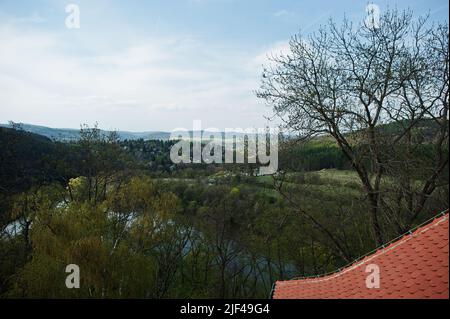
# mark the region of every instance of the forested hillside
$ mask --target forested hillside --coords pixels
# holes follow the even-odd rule
[[[362,186],[355,173],[349,170],[350,165],[330,140],[316,139],[293,146],[287,141],[280,154],[280,172],[275,176],[255,176],[255,164],[243,164],[239,166],[173,164],[167,154],[173,142],[155,141],[120,141],[115,134],[105,135],[97,129],[85,127],[80,133],[81,138],[76,141],[62,143],[22,131],[2,128],[0,132],[1,152],[0,179],[1,183],[0,292],[2,297],[58,297],[211,298],[267,297],[274,280],[318,274],[337,269],[375,247],[370,225],[367,202],[363,198]],[[438,188],[415,224],[448,207],[448,185]],[[65,265],[75,263],[83,270],[81,289],[70,290],[65,287]],[[382,223],[387,239],[396,237],[400,230],[387,214]]]

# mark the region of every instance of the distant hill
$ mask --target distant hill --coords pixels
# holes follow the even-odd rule
[[[20,125],[21,129],[25,131],[41,135],[53,140],[64,141],[77,140],[80,136],[80,129],[58,128],[52,128],[44,126],[22,123],[15,123]],[[136,140],[140,139],[147,140],[169,140],[171,132],[157,131],[133,132],[127,131],[117,131],[119,135],[119,140]],[[229,140],[234,135],[241,137],[244,135],[252,136],[255,134],[247,134],[232,132],[227,132],[227,134],[221,132],[222,136]],[[206,131],[202,131],[204,135],[202,139],[208,139],[205,135],[213,134],[213,132]],[[11,128],[13,127],[9,124],[0,124],[0,127]],[[106,134],[110,131],[101,130],[102,133]],[[189,131],[190,136],[192,136],[193,131]],[[199,130],[194,132],[199,133]]]
[[[31,124],[20,123],[21,128],[25,131],[41,135],[49,138],[53,140],[62,140],[60,141],[77,140],[80,136],[80,129],[56,128],[52,128],[44,126],[35,125]],[[151,140],[168,140],[170,136],[169,132],[156,131],[140,132],[118,131],[119,137],[122,140],[134,140],[138,139]],[[0,124],[0,127],[12,128],[10,124]],[[108,133],[108,131],[100,130],[104,133]]]
[[[62,176],[57,172],[56,166],[53,160],[59,158],[61,154],[67,153],[67,150],[59,147],[59,145],[48,138],[38,134],[8,128],[0,127],[0,148],[2,151],[0,157],[0,194],[4,193],[11,194],[26,190],[34,184],[44,183],[51,180],[55,180]]]

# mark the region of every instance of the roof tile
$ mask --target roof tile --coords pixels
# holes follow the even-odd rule
[[[284,281],[276,281],[273,297],[277,299],[315,299],[330,298],[334,299],[343,298],[359,299],[386,298],[390,299],[403,298],[449,298],[449,244],[448,231],[449,217],[448,213],[443,216],[420,228],[370,255],[352,264],[338,272],[323,277]],[[380,288],[366,288],[366,279],[369,274],[365,271],[367,264],[375,264],[379,266],[380,272]]]

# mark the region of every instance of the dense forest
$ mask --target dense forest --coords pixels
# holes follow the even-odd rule
[[[346,159],[331,140],[320,138],[300,143],[287,139],[281,143],[280,172],[275,176],[257,176],[254,163],[241,166],[173,164],[167,154],[173,141],[144,140],[120,141],[114,133],[104,134],[96,128],[83,127],[80,140],[64,142],[56,141],[18,129],[0,128],[0,206],[0,292],[2,297],[185,298],[267,298],[274,280],[321,274],[343,266],[376,247],[368,220],[367,202],[363,198],[362,187]],[[414,223],[419,223],[448,206],[448,174],[447,185],[436,190],[424,211]],[[81,268],[81,289],[67,289],[65,285],[65,266],[76,263]],[[396,237],[399,231],[387,217],[382,223],[388,240]]]

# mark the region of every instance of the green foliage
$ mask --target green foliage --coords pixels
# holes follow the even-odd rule
[[[84,128],[81,140],[68,143],[57,143],[21,132],[6,132],[25,141],[10,143],[3,138],[6,153],[2,153],[2,172],[13,178],[2,185],[11,189],[2,193],[4,219],[0,229],[0,297],[57,298],[266,298],[274,280],[318,274],[334,270],[374,248],[366,201],[362,200],[362,186],[356,174],[350,170],[326,169],[326,157],[334,163],[330,167],[345,167],[333,144],[327,140],[316,140],[285,153],[288,159],[296,158],[299,162],[287,170],[281,191],[275,191],[273,176],[251,176],[252,166],[180,166],[170,170],[166,157],[171,143],[139,140],[119,142],[115,136],[105,136],[95,128]],[[68,289],[65,285],[67,264],[76,264],[80,267],[81,289]],[[430,212],[444,205],[448,189],[440,188],[428,202]],[[12,164],[14,158],[26,163],[28,176],[20,176],[18,167]],[[386,225],[386,233],[394,237],[395,232]],[[419,151],[425,161],[429,160],[424,149]],[[299,211],[300,205],[309,215]],[[330,237],[320,226],[330,231]],[[44,170],[38,173],[40,164]]]
[[[280,151],[280,168],[284,170],[303,171],[315,171],[323,169],[346,169],[350,168],[350,164],[342,152],[335,143],[333,143],[329,140],[323,138],[302,143],[291,145],[293,143],[288,143],[283,146]]]

